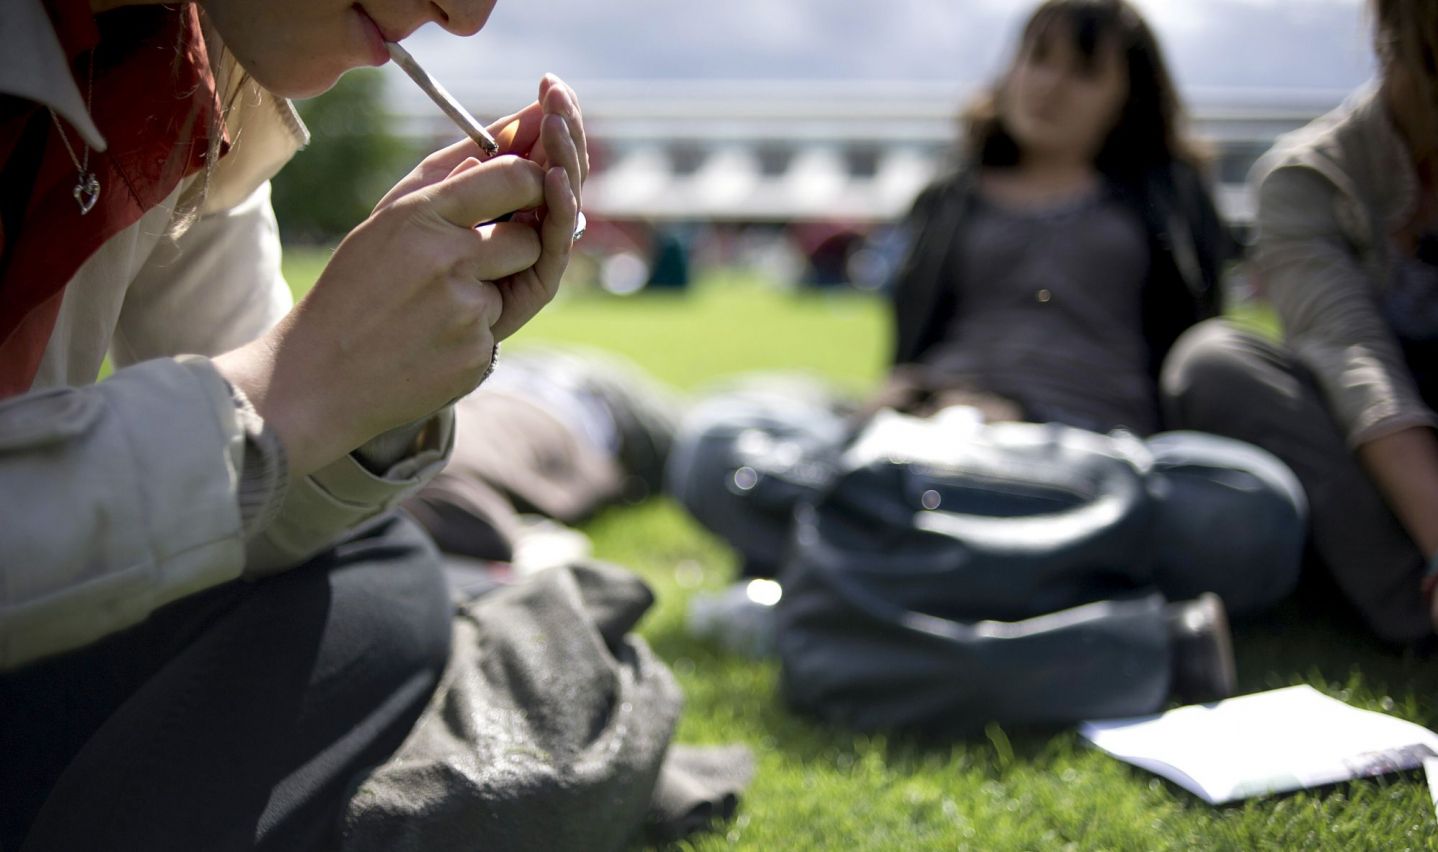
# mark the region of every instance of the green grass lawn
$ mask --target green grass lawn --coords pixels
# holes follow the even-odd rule
[[[1021,732],[990,727],[985,735],[938,746],[897,737],[859,736],[812,723],[787,711],[776,698],[777,666],[735,658],[684,635],[686,601],[698,590],[721,588],[732,579],[736,562],[731,552],[664,499],[606,513],[586,527],[599,557],[634,568],[653,585],[659,600],[641,632],[674,670],[688,697],[678,740],[699,743],[746,742],[758,756],[759,770],[735,822],[683,849],[832,849],[1438,849],[1434,810],[1421,774],[1413,773],[1221,808],[1210,807],[1184,791],[1083,746],[1076,734]],[[628,299],[584,294],[560,298],[508,346],[547,342],[594,346],[621,353],[680,390],[693,390],[731,373],[766,368],[806,368],[858,390],[878,380],[889,341],[884,315],[875,299],[856,295],[797,295],[769,291],[744,278],[708,278],[688,294]],[[1384,711],[1432,727],[1438,724],[1438,662],[1385,651],[1356,627],[1347,615],[1309,595],[1236,630],[1241,692],[1305,683],[1361,707]],[[286,271],[298,290],[313,279],[323,258],[310,254],[294,256]]]

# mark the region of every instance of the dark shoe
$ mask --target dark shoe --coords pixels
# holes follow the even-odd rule
[[[1230,631],[1225,608],[1220,598],[1211,592],[1190,601],[1168,604],[1166,612],[1170,641],[1171,675],[1170,694],[1184,704],[1212,702],[1231,696],[1236,690],[1236,671]]]

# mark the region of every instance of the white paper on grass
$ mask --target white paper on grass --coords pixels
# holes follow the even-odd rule
[[[1438,757],[1425,757],[1423,761],[1426,777],[1428,782],[1431,799],[1435,808],[1435,812],[1438,812]]]
[[[1113,756],[1167,778],[1214,804],[1421,767],[1425,758],[1438,756],[1438,735],[1414,723],[1350,706],[1304,685],[1232,698],[1215,704],[1185,706],[1156,716],[1087,722],[1080,726],[1080,735]]]

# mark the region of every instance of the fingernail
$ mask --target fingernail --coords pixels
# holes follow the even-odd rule
[[[561,84],[555,84],[550,87],[545,94],[544,100],[547,106],[550,100],[555,100],[559,103],[551,105],[557,110],[568,113],[574,111],[573,102],[568,93],[567,88]]]

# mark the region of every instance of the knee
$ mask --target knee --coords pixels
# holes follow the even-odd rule
[[[432,672],[436,681],[448,662],[451,646],[454,605],[451,599],[440,553],[428,538],[417,527],[414,531],[416,538],[424,540],[422,550],[417,549],[410,565],[406,567],[404,581],[398,588],[376,590],[381,608],[395,608],[383,617],[403,667],[413,672]]]
[[[365,668],[378,680],[396,685],[427,674],[437,681],[449,659],[453,608],[437,548],[413,520],[396,518],[373,545],[366,559],[333,573],[331,580],[331,629],[357,638]]]
[[[1169,428],[1204,428],[1203,422],[1208,414],[1225,410],[1244,395],[1241,390],[1255,381],[1257,374],[1254,350],[1257,343],[1250,335],[1221,320],[1210,320],[1191,328],[1178,339],[1163,363],[1160,386]]]
[[[841,444],[846,422],[831,409],[804,401],[721,397],[700,406],[684,421],[665,471],[666,490],[695,520],[734,546],[744,559],[744,573],[767,577],[776,573],[790,533],[793,506],[819,486],[815,473]]]
[[[1207,591],[1219,593],[1232,615],[1241,616],[1264,610],[1291,593],[1298,580],[1307,530],[1307,500],[1297,478],[1282,461],[1258,447],[1213,435],[1170,433],[1150,440],[1155,462],[1149,484],[1154,507],[1155,583],[1172,599],[1187,599]]]

